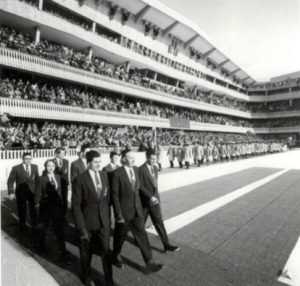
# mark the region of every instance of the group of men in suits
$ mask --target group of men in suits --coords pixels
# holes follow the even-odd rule
[[[164,266],[160,263],[154,261],[149,239],[145,228],[145,224],[149,215],[166,251],[175,251],[180,248],[170,244],[163,220],[158,189],[158,169],[156,165],[156,151],[149,148],[146,153],[146,162],[139,168],[134,165],[134,153],[127,149],[121,153],[121,165],[117,165],[120,155],[116,152],[110,152],[110,163],[101,170],[101,156],[97,151],[91,150],[90,145],[83,145],[78,159],[71,164],[71,171],[70,175],[72,188],[72,197],[71,201],[73,218],[79,234],[79,247],[83,282],[87,285],[96,285],[91,275],[91,262],[93,253],[100,253],[102,258],[104,274],[107,285],[113,285],[113,277],[112,264],[122,269],[123,263],[121,253],[128,231],[132,232],[133,236],[145,262],[148,273],[160,271]],[[64,158],[65,152],[63,148],[57,148],[56,157],[46,161],[43,175],[39,176],[38,167],[31,163],[31,154],[24,152],[22,165],[14,166],[8,180],[8,190],[10,199],[14,199],[14,193],[17,200],[18,211],[20,219],[20,230],[24,232],[26,221],[26,205],[28,201],[33,229],[37,228],[38,217],[43,223],[40,246],[45,247],[45,231],[52,220],[62,258],[68,262],[63,229],[68,204],[69,162]],[[114,227],[113,250],[110,250],[110,236],[112,220],[111,208],[114,211]],[[12,188],[16,182],[16,191]]]

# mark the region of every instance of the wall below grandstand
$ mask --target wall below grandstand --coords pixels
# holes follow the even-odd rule
[[[13,166],[21,163],[21,159],[10,159],[6,160],[0,160],[2,161],[0,167],[0,191],[6,191],[7,189],[7,179],[11,170]],[[135,158],[136,166],[139,166],[145,162],[145,152],[135,152]],[[44,168],[43,164],[47,158],[45,157],[36,158],[34,157],[32,161],[33,164],[37,164],[39,169],[39,173],[41,174]],[[167,167],[169,165],[168,158],[166,155],[166,151],[162,151],[163,155],[162,156],[162,162],[161,162],[163,167]],[[107,153],[101,155],[102,159],[102,167],[109,163],[110,159],[109,158],[109,154]],[[66,158],[70,163],[77,159],[77,156],[66,156]]]

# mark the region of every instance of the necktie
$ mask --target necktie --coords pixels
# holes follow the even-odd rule
[[[153,178],[155,175],[153,166],[151,166],[151,174]]]
[[[30,172],[29,167],[26,163],[26,173],[29,178],[30,176]]]
[[[58,159],[59,168],[63,167],[62,166],[62,162],[61,159]]]
[[[134,172],[132,168],[128,169],[130,170],[130,179],[133,190],[135,189],[135,179]]]
[[[100,198],[102,190],[101,182],[98,175],[97,176],[97,171],[95,171],[95,178],[96,186],[96,190]]]
[[[151,173],[155,187],[157,187],[157,183],[155,175],[153,166],[151,166]]]

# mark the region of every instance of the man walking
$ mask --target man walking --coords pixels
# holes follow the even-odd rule
[[[109,247],[110,229],[110,192],[108,178],[106,172],[100,171],[101,157],[97,151],[90,151],[86,153],[86,159],[89,166],[88,169],[78,176],[75,180],[73,185],[72,204],[72,210],[76,228],[79,230],[80,238],[80,257],[84,283],[88,286],[94,286],[95,284],[91,276],[91,263],[93,251],[96,251],[102,255],[103,268],[105,275],[106,285],[113,285],[112,274],[112,268],[110,251]]]
[[[90,151],[91,149],[89,144],[83,144],[81,147],[80,151],[80,155],[78,159],[71,163],[71,181],[72,185],[73,183],[78,176],[82,173],[87,170],[87,166],[86,153]]]
[[[8,186],[8,193],[10,201],[16,199],[18,213],[19,219],[20,232],[21,236],[25,230],[26,226],[26,222],[27,204],[28,203],[32,226],[33,229],[35,230],[37,226],[37,217],[35,207],[34,198],[34,194],[39,175],[38,166],[34,164],[31,164],[32,158],[31,153],[24,153],[22,157],[23,162],[20,164],[13,167],[10,173],[7,184]],[[16,184],[15,192],[14,189],[14,184]]]
[[[168,251],[175,251],[179,250],[179,246],[174,246],[170,244],[166,230],[164,224],[161,211],[160,200],[158,192],[158,171],[155,165],[156,159],[156,153],[152,150],[147,150],[146,155],[146,162],[139,168],[140,188],[140,193],[142,205],[143,206],[144,222],[146,223],[148,216],[150,215],[153,224],[163,244],[165,252]]]
[[[112,188],[113,205],[116,218],[114,238],[113,249],[113,263],[120,268],[123,266],[123,262],[121,256],[120,256],[123,244],[125,240],[127,232],[130,230],[133,234],[146,264],[146,267],[149,272],[156,272],[162,269],[163,265],[153,261],[152,253],[147,235],[144,226],[143,210],[140,199],[139,192],[140,185],[138,172],[138,168],[134,166],[134,156],[132,151],[128,150],[124,150],[122,153],[123,162],[123,166],[116,170],[113,175]]]

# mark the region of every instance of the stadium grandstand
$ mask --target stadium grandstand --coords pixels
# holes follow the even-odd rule
[[[226,251],[221,249],[222,244],[216,233],[209,246],[208,236],[196,242],[198,234],[183,234],[181,229],[177,230],[174,224],[183,223],[173,219],[201,205],[214,201],[244,187],[243,192],[259,188],[286,172],[277,163],[290,164],[283,156],[294,154],[300,140],[300,72],[272,78],[269,82],[258,82],[211,39],[193,22],[155,0],[0,0],[0,188],[2,196],[2,265],[3,285],[35,285],[81,285],[79,255],[74,228],[68,232],[67,247],[73,258],[72,266],[57,264],[51,255],[40,255],[28,238],[19,242],[15,233],[17,217],[15,203],[7,198],[7,182],[13,166],[20,163],[25,154],[29,154],[41,173],[46,159],[55,158],[58,148],[64,149],[68,160],[72,162],[82,155],[83,146],[87,146],[101,153],[103,167],[109,163],[111,154],[132,151],[137,167],[145,163],[145,152],[152,148],[157,158],[164,211],[167,231],[171,238],[181,245],[181,250],[173,256],[155,255],[168,267],[153,275],[145,275],[134,246],[136,242],[124,245],[125,270],[114,269],[114,285],[283,285],[291,280],[284,266],[295,243],[296,231],[286,230],[285,225],[296,228],[300,225],[299,219],[288,223],[284,219],[289,215],[294,219],[296,206],[290,202],[294,209],[279,207],[271,224],[277,224],[282,228],[268,229],[267,222],[261,222],[266,232],[292,232],[285,248],[278,239],[276,249],[271,243],[259,252],[250,253],[235,235],[241,229],[265,209],[255,206],[257,213],[249,213],[249,221],[242,220],[245,213],[240,215],[240,226],[234,227],[225,217],[234,216],[238,221],[239,209],[233,209],[231,213],[212,217],[212,223],[205,228],[199,226],[199,233],[212,233],[219,217],[230,235],[223,241],[229,245]],[[148,221],[146,226],[154,251],[160,246],[154,229]],[[100,285],[104,280],[100,259],[95,258],[93,269]],[[197,203],[188,200],[185,210],[183,188],[190,188]],[[280,197],[283,193],[271,193],[273,184],[268,190],[270,199]],[[201,198],[196,193],[199,183],[204,184]],[[180,198],[171,204],[173,188]],[[294,170],[285,181],[294,180],[298,173]],[[255,248],[255,240],[249,240],[251,250]],[[179,181],[180,176],[188,178],[189,183]],[[235,248],[229,237],[241,244]],[[264,161],[276,162],[272,165],[264,166]],[[72,192],[70,186],[68,195],[70,205]],[[226,259],[234,252],[232,261]],[[244,256],[238,257],[239,252],[246,252]],[[299,195],[292,193],[296,202]],[[250,231],[241,235],[253,235]],[[218,239],[220,244],[212,248]],[[72,221],[70,210],[68,220]],[[282,253],[275,252],[281,247]],[[257,234],[257,244],[261,242]],[[265,237],[266,244],[270,241]]]

